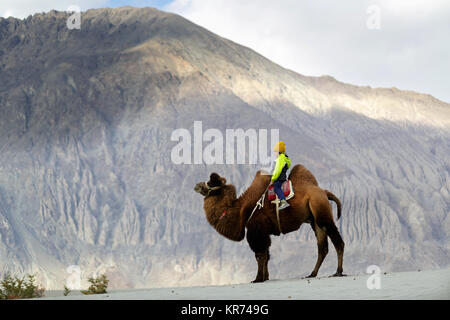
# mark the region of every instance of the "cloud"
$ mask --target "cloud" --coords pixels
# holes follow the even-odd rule
[[[442,0],[374,0],[334,1],[328,0],[306,1],[284,0],[275,1],[269,0],[218,0],[214,1],[190,0],[175,0],[163,9],[177,13],[198,24],[224,37],[251,48],[275,62],[285,67],[305,75],[331,75],[342,81],[362,85],[370,85],[374,87],[394,87],[429,93],[450,103],[450,83],[447,79],[450,72],[450,42],[448,38],[450,27],[448,20],[450,13],[450,2]],[[366,11],[372,5],[379,7],[380,29],[369,29],[366,22],[372,14]]]

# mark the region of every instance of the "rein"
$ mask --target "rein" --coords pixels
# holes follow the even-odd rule
[[[210,186],[206,183],[208,182],[204,182],[205,186],[208,190],[207,196],[209,196],[210,192],[216,190],[220,189],[223,186],[209,187]]]
[[[259,208],[259,209],[263,208],[264,205],[265,195],[270,185],[269,185],[264,192],[261,197],[256,204],[251,214],[246,223],[246,226],[252,217],[255,211]],[[276,204],[276,213],[278,225],[278,228],[280,232],[281,234],[282,232],[279,215],[279,211],[278,207],[279,205],[279,201],[277,201]],[[224,211],[224,213],[223,216],[225,213]]]
[[[264,205],[265,195],[267,191],[270,186],[270,184],[269,184],[258,201],[257,202],[251,214],[246,223],[247,225],[248,223],[252,217],[255,211],[259,208],[259,209],[263,208]]]

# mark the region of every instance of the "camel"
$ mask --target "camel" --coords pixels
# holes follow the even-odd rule
[[[251,215],[255,205],[269,185],[271,176],[262,170],[258,171],[250,186],[240,197],[236,197],[236,188],[231,184],[226,184],[226,179],[215,173],[211,173],[209,182],[200,182],[194,187],[194,191],[204,196],[204,209],[207,220],[218,233],[233,241],[242,241],[245,236],[245,228],[247,228],[247,241],[256,258],[258,269],[254,282],[262,282],[269,279],[268,262],[270,258],[269,249],[271,242],[271,235],[277,236],[298,230],[303,223],[309,223],[314,231],[317,240],[318,254],[316,265],[308,278],[316,277],[320,267],[328,251],[328,236],[331,240],[337,253],[338,261],[337,272],[332,276],[343,276],[343,265],[344,243],[333,220],[332,209],[329,199],[336,202],[338,210],[338,220],[341,215],[341,204],[338,198],[330,192],[319,187],[316,178],[303,166],[298,164],[293,167],[289,176],[296,196],[288,200],[290,206],[279,212],[280,225],[277,220],[275,206],[265,197],[263,208],[259,208]]]

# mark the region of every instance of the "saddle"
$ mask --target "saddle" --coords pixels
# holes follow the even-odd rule
[[[294,191],[292,187],[292,183],[291,180],[287,180],[282,184],[281,188],[287,200],[291,199],[294,195]],[[274,185],[271,185],[268,189],[268,200],[271,201],[276,200],[277,198],[277,196],[275,192],[274,191]]]
[[[272,184],[270,187],[269,185],[267,192],[268,200],[270,201],[276,205],[276,213],[279,231],[282,233],[281,225],[280,221],[280,217],[278,208],[279,200],[275,192],[274,191],[274,187]],[[281,187],[287,201],[288,200],[295,196],[294,195],[294,191],[292,186],[292,182],[290,180],[286,180],[282,185]],[[262,208],[264,205],[264,201],[266,193],[263,193],[261,197],[256,204],[250,216],[247,221],[247,223],[249,222],[255,212],[258,208]]]

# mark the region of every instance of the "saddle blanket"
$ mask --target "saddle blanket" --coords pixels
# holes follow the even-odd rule
[[[294,195],[294,192],[292,187],[292,183],[290,180],[286,180],[282,185],[282,190],[287,200],[291,199]],[[277,197],[275,192],[274,191],[274,187],[272,184],[268,189],[268,200],[271,201],[275,200]]]

